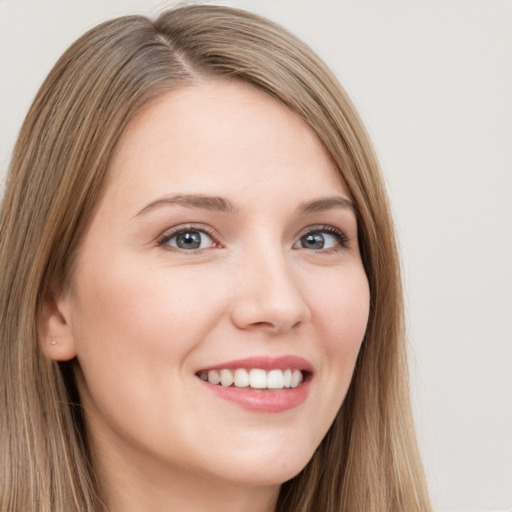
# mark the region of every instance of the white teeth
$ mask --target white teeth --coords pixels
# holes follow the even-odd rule
[[[224,369],[220,371],[220,381],[222,386],[227,387],[231,386],[232,385],[234,381],[232,372],[228,370]]]
[[[244,369],[236,369],[234,373],[234,385],[241,388],[244,387],[248,387],[250,383],[249,379],[249,375],[247,371]]]
[[[290,369],[286,369],[283,373],[283,383],[284,387],[288,388],[291,387],[291,382],[292,372]]]
[[[251,369],[249,373],[249,379],[250,387],[257,389],[263,389],[267,387],[267,378],[265,370],[259,369]]]
[[[224,387],[234,386],[239,388],[250,387],[254,389],[278,389],[295,388],[299,386],[303,380],[303,373],[297,369],[292,370],[290,369],[275,369],[267,371],[255,368],[248,370],[241,368],[234,370],[225,369],[205,371],[200,372],[199,377],[203,380],[215,385],[219,384]]]
[[[215,370],[210,370],[208,373],[208,382],[210,382],[212,384],[219,384],[220,382],[220,373]]]
[[[267,377],[267,387],[270,389],[281,389],[284,387],[284,383],[283,372],[280,370],[272,370],[268,372]]]
[[[303,380],[303,376],[301,372],[298,370],[293,370],[291,380],[291,387],[294,388],[298,386],[302,381]]]

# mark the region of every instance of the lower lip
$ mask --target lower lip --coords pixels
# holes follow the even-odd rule
[[[214,385],[201,380],[201,383],[206,386],[208,390],[217,396],[236,405],[251,411],[266,413],[280,413],[297,407],[304,402],[307,397],[309,389],[310,381],[308,380],[303,381],[298,387],[277,390],[267,389],[239,388],[232,386],[228,387],[224,387],[220,385]]]

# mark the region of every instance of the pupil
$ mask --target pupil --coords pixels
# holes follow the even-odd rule
[[[178,247],[186,249],[196,249],[200,247],[201,242],[201,238],[199,232],[188,232],[178,235],[176,243]]]
[[[302,237],[302,242],[304,247],[315,249],[323,249],[325,241],[323,235],[319,233],[311,233]]]

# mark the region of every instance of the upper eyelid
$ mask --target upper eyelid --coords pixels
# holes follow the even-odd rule
[[[209,236],[217,243],[222,244],[221,237],[215,229],[208,225],[201,223],[195,223],[191,222],[175,226],[166,230],[156,238],[156,241],[159,245],[170,239],[180,233],[189,230],[193,231],[193,230],[202,232]],[[342,242],[347,244],[350,240],[350,238],[346,233],[346,231],[330,224],[311,224],[301,229],[294,237],[294,243],[303,236],[308,233],[316,231],[325,231],[332,234],[338,234],[343,239]]]
[[[313,224],[306,227],[300,230],[297,236],[299,238],[304,235],[308,233],[317,231],[319,232],[324,231],[332,233],[341,235],[344,239],[348,240],[349,236],[347,235],[345,230],[329,224]]]
[[[191,231],[197,231],[202,232],[209,236],[214,241],[219,244],[220,242],[215,230],[207,225],[190,223],[191,224],[183,224],[170,228],[166,230],[156,238],[157,245],[161,245],[175,236],[182,232]]]
[[[339,247],[338,248],[339,250],[344,249],[348,249],[351,241],[351,237],[347,235],[345,231],[335,226],[328,224],[324,224],[320,225],[312,225],[308,226],[299,232],[295,239],[293,245],[299,242],[301,238],[309,233],[320,232],[325,232],[330,235],[338,238]],[[320,253],[328,253],[332,252],[337,249],[330,248],[325,249],[320,249],[313,251]]]

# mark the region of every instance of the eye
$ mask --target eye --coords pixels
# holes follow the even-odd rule
[[[159,241],[159,245],[172,247],[180,250],[189,251],[204,249],[217,246],[216,244],[210,235],[203,230],[192,228],[184,228],[166,235]]]
[[[313,229],[302,235],[292,248],[297,249],[308,249],[318,251],[335,250],[338,248],[346,247],[347,238],[342,232],[332,227],[322,227]]]

